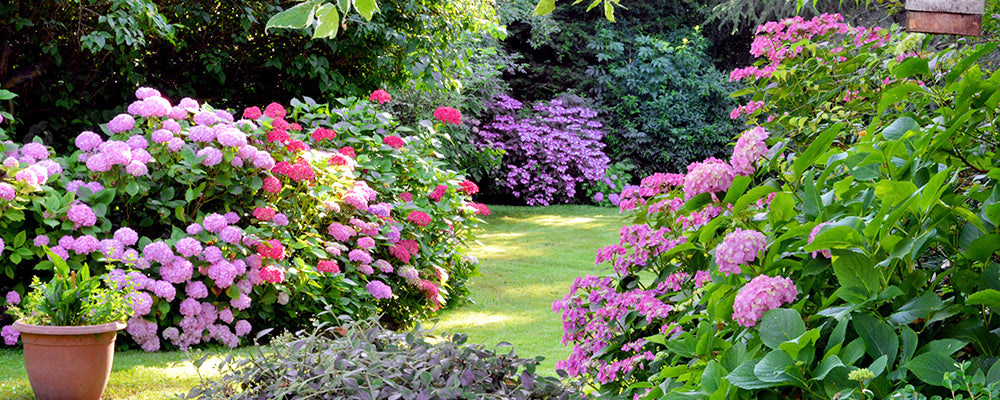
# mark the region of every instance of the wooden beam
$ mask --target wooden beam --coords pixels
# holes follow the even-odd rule
[[[977,36],[981,35],[982,23],[982,15],[974,14],[962,14],[938,12],[930,12],[907,10],[907,18],[906,31],[911,32],[933,33],[958,35]]]

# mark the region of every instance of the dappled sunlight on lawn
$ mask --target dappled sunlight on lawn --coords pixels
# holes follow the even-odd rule
[[[449,333],[462,331],[462,329],[470,327],[485,327],[489,325],[496,325],[491,328],[500,328],[507,327],[513,324],[531,323],[535,320],[522,313],[513,312],[505,313],[484,312],[472,311],[463,311],[462,310],[451,313],[449,318],[440,322],[434,327],[434,331],[440,333],[447,332]]]

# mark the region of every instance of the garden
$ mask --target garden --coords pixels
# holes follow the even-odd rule
[[[4,150],[0,203],[0,397],[16,399],[258,399],[262,398],[411,399],[1000,399],[1000,285],[1000,56],[996,2],[982,2],[980,37],[908,32],[904,2],[674,0],[665,2],[598,0],[586,7],[542,1],[482,2],[340,0],[336,2],[82,0],[1,5],[4,36],[11,38],[0,59],[0,137]],[[51,341],[82,332],[86,367],[71,371],[68,346]]]

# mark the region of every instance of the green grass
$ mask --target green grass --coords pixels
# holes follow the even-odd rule
[[[493,206],[486,226],[477,234],[482,245],[471,245],[469,253],[480,259],[479,270],[482,276],[471,278],[468,286],[475,302],[450,311],[440,317],[434,333],[464,333],[469,335],[469,342],[493,347],[500,342],[512,343],[519,357],[545,356],[538,371],[544,375],[553,375],[555,362],[567,358],[571,349],[561,345],[562,327],[560,315],[552,311],[552,302],[565,296],[576,277],[586,275],[601,275],[608,272],[604,266],[596,267],[594,261],[598,248],[618,242],[618,232],[624,222],[617,209],[580,206],[523,207]]]
[[[439,318],[434,333],[466,333],[470,342],[492,347],[501,342],[511,343],[520,357],[545,356],[538,372],[553,376],[555,362],[566,358],[571,350],[560,344],[562,332],[560,316],[551,310],[552,301],[563,297],[576,277],[589,274],[605,274],[607,270],[593,266],[598,248],[618,242],[618,232],[623,222],[616,209],[578,206],[524,207],[494,206],[486,224],[478,233],[480,244],[472,244],[469,253],[479,258],[481,276],[470,279],[469,286],[475,302],[447,312]],[[137,350],[119,350],[115,356],[112,374],[104,396],[105,400],[150,400],[173,399],[200,382],[199,373],[205,377],[218,377],[218,357],[212,358],[198,370],[181,351],[148,353]],[[21,400],[33,399],[24,367],[21,350],[0,349],[0,399]],[[226,349],[215,348],[204,353],[226,353]],[[246,355],[250,348],[235,350],[236,355]],[[426,322],[425,327],[431,327],[435,322]]]
[[[117,350],[109,382],[102,400],[150,400],[177,399],[179,394],[186,393],[199,382],[199,373],[205,377],[218,377],[217,366],[222,357],[213,356],[197,370],[183,351],[147,353],[140,350]],[[0,349],[0,395],[0,399],[19,400],[34,400],[26,374],[21,350]],[[228,353],[228,349],[216,348],[200,352],[204,354]],[[249,349],[236,349],[236,355],[246,354]],[[193,351],[192,358],[201,358],[197,353]]]

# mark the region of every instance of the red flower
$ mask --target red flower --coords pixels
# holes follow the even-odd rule
[[[332,139],[336,137],[336,132],[330,129],[324,128],[317,128],[312,134],[312,138],[316,143],[324,139]]]
[[[263,114],[259,107],[249,107],[244,110],[243,114],[243,118],[253,120],[255,120],[262,116]]]
[[[289,178],[296,182],[304,180],[309,181],[315,179],[315,173],[307,162],[300,162],[292,165],[288,174]]]
[[[350,146],[346,146],[340,149],[339,148],[339,152],[344,155],[354,158],[357,158],[356,153],[354,149]]]
[[[399,199],[405,202],[413,201],[412,200],[412,194],[408,192],[403,192],[405,193],[400,194]]]
[[[465,180],[460,183],[461,190],[468,195],[472,195],[479,192],[479,188],[473,181]]]
[[[475,209],[477,214],[481,215],[486,216],[490,215],[490,211],[489,209],[485,204],[469,202],[468,205],[469,206]]]
[[[254,217],[262,221],[269,221],[276,215],[276,211],[269,207],[257,207],[253,212]]]
[[[382,89],[378,89],[371,93],[368,101],[374,102],[378,102],[379,104],[383,104],[391,100],[391,97],[389,93]]]
[[[277,103],[273,102],[265,106],[264,115],[276,120],[282,118],[286,115],[286,111],[283,106]]]
[[[431,218],[428,214],[421,211],[412,211],[407,217],[407,221],[411,222],[419,226],[424,227],[430,224]]]
[[[390,135],[383,138],[382,142],[387,145],[394,149],[398,149],[404,146],[405,142],[400,138],[394,135]]]
[[[339,266],[337,262],[332,260],[320,260],[318,263],[316,268],[318,272],[332,273],[335,274],[340,272]]]
[[[417,283],[418,288],[422,291],[426,299],[430,300],[433,304],[432,310],[436,310],[439,309],[441,305],[438,298],[439,294],[439,289],[433,282],[426,280],[419,280]]]
[[[428,197],[436,202],[440,201],[446,192],[448,187],[444,185],[437,185],[434,190],[430,193]]]
[[[390,253],[404,263],[409,263],[411,258],[411,254],[405,246],[400,243],[394,246],[389,249]]]
[[[267,265],[260,270],[259,275],[263,280],[272,283],[279,283],[283,282],[284,278],[284,271],[274,265]]]
[[[288,130],[295,131],[301,131],[302,129],[301,125],[300,125],[297,123],[290,123],[288,127]]]
[[[278,129],[272,129],[267,135],[267,139],[269,143],[279,142],[282,143],[289,141],[290,137],[286,130]]]
[[[309,146],[302,141],[298,140],[291,140],[286,146],[286,150],[290,152],[294,152],[303,151],[309,150]]]
[[[264,258],[270,258],[278,260],[283,260],[285,255],[284,252],[284,247],[278,239],[272,239],[267,241],[262,241],[257,244],[257,252]]]
[[[345,155],[339,154],[333,154],[328,160],[328,165],[335,166],[342,166],[348,164],[348,160]]]
[[[272,176],[269,176],[264,178],[263,182],[263,186],[264,190],[270,193],[274,193],[275,194],[280,192],[282,187],[281,182],[277,178]]]
[[[449,107],[439,107],[434,111],[433,115],[439,120],[444,123],[449,123],[457,125],[461,123],[461,113],[457,110],[453,108]]]
[[[291,164],[286,161],[280,161],[275,164],[271,171],[274,173],[283,174],[288,174],[291,169]]]

